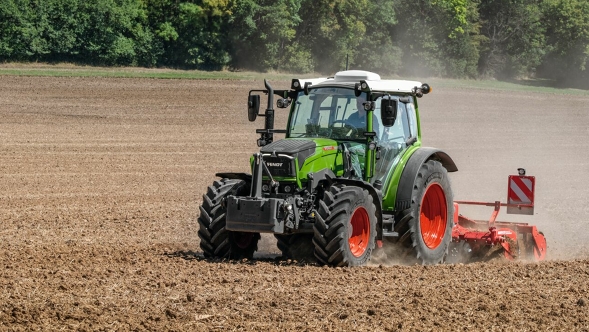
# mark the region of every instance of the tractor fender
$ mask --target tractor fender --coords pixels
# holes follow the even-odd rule
[[[340,184],[344,184],[350,186],[355,186],[360,187],[367,190],[369,194],[373,197],[373,201],[375,205],[376,209],[376,214],[377,222],[376,226],[377,232],[377,239],[380,239],[382,235],[382,191],[378,190],[373,186],[369,183],[361,180],[350,179],[344,178],[333,178],[326,176],[327,181],[331,184],[337,183]]]
[[[423,147],[416,150],[411,156],[404,167],[397,190],[395,209],[397,211],[401,211],[411,207],[411,198],[413,186],[415,182],[417,174],[423,163],[432,160],[439,161],[448,172],[454,172],[459,170],[456,165],[449,155],[443,151],[435,148]]]
[[[221,178],[234,179],[243,180],[249,183],[251,183],[252,179],[252,175],[251,174],[243,173],[233,173],[229,172],[227,173],[217,173],[214,175]]]

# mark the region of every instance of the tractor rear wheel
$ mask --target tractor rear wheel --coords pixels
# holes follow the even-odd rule
[[[413,249],[415,256],[421,264],[435,264],[443,262],[447,253],[452,238],[453,216],[453,197],[447,171],[438,161],[430,160],[421,166],[414,182],[411,203],[411,207],[396,214],[395,231],[400,234],[399,240],[405,247]]]
[[[275,238],[277,239],[277,246],[281,251],[284,257],[302,262],[315,262],[314,251],[314,247],[312,242],[313,234],[299,234],[285,235],[275,234]]]
[[[248,193],[249,187],[245,181],[230,179],[223,179],[214,182],[212,186],[209,186],[207,192],[203,197],[203,202],[200,208],[200,215],[198,218],[199,228],[198,235],[200,239],[200,246],[206,258],[218,258],[237,259],[246,258],[251,259],[254,253],[257,249],[257,244],[261,237],[259,233],[234,232],[226,230],[226,208],[223,201],[228,195],[242,196]]]
[[[315,247],[315,256],[321,264],[336,266],[358,266],[365,265],[370,258],[375,245],[376,229],[376,208],[372,197],[367,190],[354,186],[338,185],[333,185],[325,193],[316,210],[316,220],[314,226],[313,242]]]

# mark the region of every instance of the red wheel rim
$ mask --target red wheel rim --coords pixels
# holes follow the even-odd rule
[[[241,249],[246,249],[251,243],[254,236],[254,233],[240,232],[236,232],[238,233],[234,233],[234,241],[237,246]]]
[[[420,221],[420,229],[421,235],[426,246],[431,249],[437,248],[443,240],[446,230],[448,220],[447,215],[447,206],[445,194],[441,186],[437,183],[433,183],[428,186],[421,202]]]
[[[370,234],[370,222],[367,211],[364,207],[357,207],[354,211],[351,218],[351,230],[350,235],[348,241],[351,252],[353,256],[357,257],[361,257],[365,252],[368,247],[368,243]]]

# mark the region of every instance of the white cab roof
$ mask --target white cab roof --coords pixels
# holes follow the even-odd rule
[[[350,70],[346,71],[339,71],[334,77],[310,79],[299,79],[301,86],[304,86],[306,82],[311,82],[311,87],[328,86],[333,86],[354,87],[355,84],[361,81],[365,81],[371,91],[391,92],[412,93],[413,87],[421,87],[422,83],[417,81],[399,80],[381,80],[380,75],[372,72],[357,70]]]

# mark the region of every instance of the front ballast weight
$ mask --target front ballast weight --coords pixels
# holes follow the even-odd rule
[[[298,227],[297,207],[295,203],[283,199],[271,198],[258,198],[229,196],[226,203],[228,208],[227,219],[227,230],[233,231],[266,233],[283,234]]]

